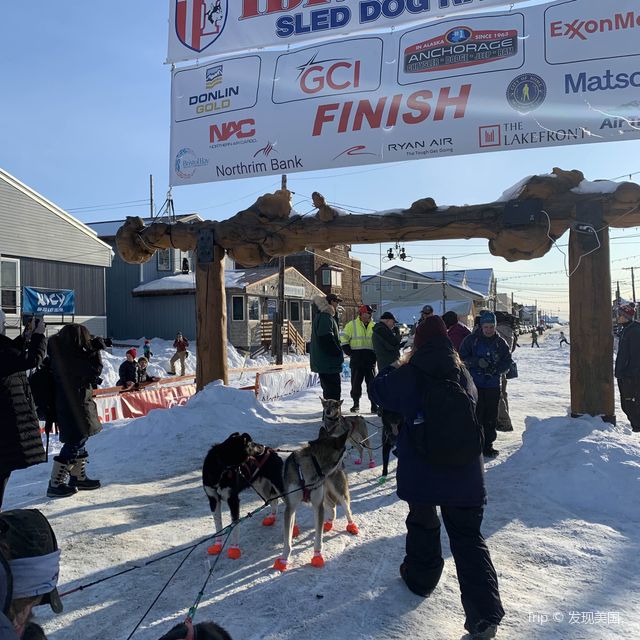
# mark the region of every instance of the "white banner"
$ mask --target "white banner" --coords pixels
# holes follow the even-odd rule
[[[265,402],[298,392],[304,389],[315,386],[319,384],[319,379],[318,374],[311,372],[309,368],[301,368],[303,367],[276,371],[270,371],[261,373],[259,377],[259,385],[257,393],[258,400]]]
[[[274,174],[494,151],[640,138],[640,0],[621,0],[603,3],[598,0],[569,0],[509,11],[451,18],[392,33],[344,38],[288,51],[239,56],[174,71],[172,85],[171,185],[180,185]]]
[[[170,0],[169,46],[167,62],[176,62],[206,57],[240,53],[275,46],[280,48],[359,32],[404,26],[457,13],[483,9],[492,5],[513,5],[526,0],[424,0]]]

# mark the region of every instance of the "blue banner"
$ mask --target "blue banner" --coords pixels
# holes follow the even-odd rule
[[[74,290],[65,290],[37,289],[29,287],[23,287],[23,300],[22,311],[23,315],[63,314],[67,314],[71,315],[75,314],[75,294]]]

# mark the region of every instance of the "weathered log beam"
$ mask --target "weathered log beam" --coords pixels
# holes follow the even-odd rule
[[[195,250],[199,231],[203,229],[213,229],[217,245],[228,251],[237,261],[247,266],[257,266],[276,256],[289,255],[310,246],[323,249],[342,243],[374,243],[390,241],[442,240],[467,238],[487,238],[491,253],[511,261],[541,257],[550,250],[553,240],[559,237],[571,226],[578,203],[602,202],[605,223],[617,227],[640,226],[640,186],[634,183],[621,183],[611,193],[586,193],[574,191],[584,178],[582,172],[554,169],[552,175],[531,177],[513,196],[519,200],[538,199],[548,218],[523,226],[506,226],[503,222],[504,202],[438,208],[431,198],[420,199],[407,209],[369,214],[352,215],[329,206],[320,194],[314,192],[313,200],[319,212],[313,217],[291,215],[291,193],[285,190],[262,196],[249,208],[224,221],[208,221],[196,224],[176,224],[155,223],[146,228],[141,218],[130,217],[118,231],[116,241],[121,256],[129,263],[147,262],[156,250],[174,247],[186,251]]]

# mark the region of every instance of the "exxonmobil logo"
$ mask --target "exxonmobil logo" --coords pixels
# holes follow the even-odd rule
[[[623,13],[615,13],[611,18],[593,19],[576,19],[570,22],[559,20],[550,22],[550,36],[553,38],[559,38],[578,39],[584,41],[588,40],[590,36],[596,34],[631,29],[640,27],[640,14],[633,11]]]
[[[256,135],[255,120],[251,118],[241,120],[226,122],[219,125],[217,124],[210,125],[209,130],[209,140],[211,144],[217,143],[226,142],[235,137],[239,140],[252,137]]]

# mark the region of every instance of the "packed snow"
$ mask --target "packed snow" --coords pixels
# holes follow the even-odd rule
[[[213,561],[205,552],[214,525],[201,484],[201,465],[208,448],[234,431],[248,431],[256,440],[275,447],[293,448],[316,436],[322,418],[318,387],[262,406],[251,393],[213,383],[182,407],[153,411],[142,419],[113,423],[89,441],[89,475],[103,480],[102,489],[55,501],[43,497],[51,466],[43,464],[11,475],[4,508],[36,507],[50,518],[63,553],[59,592],[105,580],[63,597],[64,612],[57,616],[44,606],[36,610],[50,640],[155,640],[184,617],[204,584]],[[640,591],[636,585],[640,567],[640,441],[618,406],[616,427],[595,418],[569,418],[569,347],[559,345],[559,329],[541,335],[539,349],[531,349],[525,335],[515,355],[521,377],[508,383],[514,433],[498,433],[500,456],[485,467],[489,496],[483,529],[498,573],[506,616],[498,632],[499,639],[635,639],[640,637]],[[395,496],[395,480],[379,485],[380,468],[356,468],[352,453],[346,460],[358,537],[349,536],[341,509],[334,530],[325,535],[325,568],[310,567],[313,539],[311,509],[302,507],[297,516],[303,532],[295,544],[289,570],[282,575],[270,568],[282,549],[281,517],[271,529],[261,526],[263,512],[241,523],[241,559],[234,561],[222,555],[205,587],[194,621],[213,620],[226,628],[235,640],[310,640],[423,638],[445,640],[465,638],[458,585],[445,531],[442,535],[446,567],[440,585],[428,600],[409,593],[397,572],[402,560],[407,506]],[[242,494],[242,514],[258,508],[263,503],[249,491]],[[367,414],[375,447],[380,444],[379,418]],[[184,550],[150,565],[144,564],[182,546]],[[348,382],[342,381],[345,404],[349,402]],[[158,600],[131,635],[158,595]],[[60,446],[54,439],[52,453]]]

